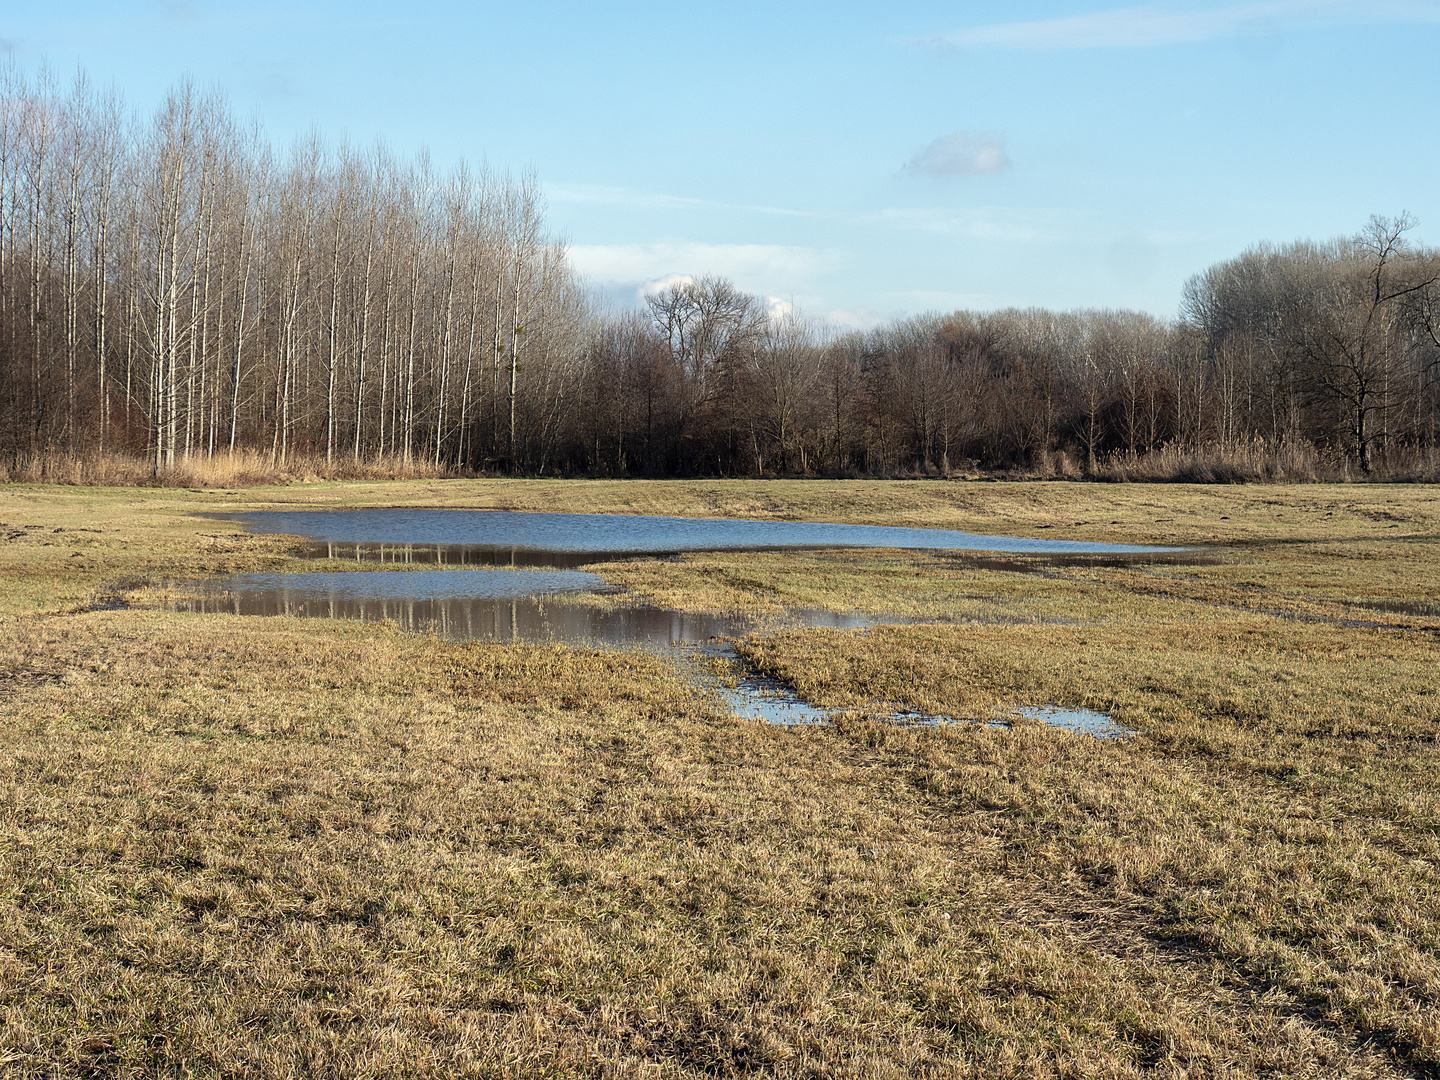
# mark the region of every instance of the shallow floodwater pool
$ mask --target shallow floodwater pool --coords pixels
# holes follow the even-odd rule
[[[799,627],[860,628],[888,620],[821,609],[790,609],[781,617],[762,622],[735,615],[683,612],[641,604],[587,605],[579,593],[616,593],[596,574],[577,571],[498,570],[420,570],[403,572],[247,574],[209,581],[183,583],[196,594],[174,601],[176,609],[210,613],[394,621],[404,630],[454,638],[609,647],[671,647],[702,645],[718,638],[740,636],[761,628]]]
[[[598,592],[609,588],[598,574],[574,570],[493,570],[419,570],[404,572],[372,572],[258,573],[234,575],[219,581],[225,589],[256,598],[273,597],[278,604],[291,597],[303,602],[322,599],[347,603],[436,600],[507,600],[565,593]],[[280,611],[256,612],[275,615]]]
[[[188,585],[197,591],[172,606],[198,612],[395,621],[404,629],[464,639],[666,649],[680,655],[696,649],[738,658],[722,639],[790,627],[860,628],[911,620],[858,615],[820,609],[789,609],[782,617],[760,620],[734,615],[685,613],[644,604],[586,601],[583,594],[618,593],[598,575],[575,567],[615,559],[672,556],[688,552],[843,548],[902,548],[1070,559],[1087,556],[1146,559],[1182,549],[971,534],[948,530],[896,527],[610,515],[547,514],[500,511],[374,509],[345,511],[289,511],[221,516],[240,521],[253,532],[306,536],[305,555],[398,565],[450,565],[455,569],[238,575]],[[798,698],[790,688],[748,671],[735,685],[711,687],[734,713],[786,724],[824,723],[829,715]],[[1017,711],[1022,715],[1104,737],[1128,733],[1101,714],[1068,712],[1045,707]],[[901,722],[940,723],[951,718],[897,714]]]
[[[936,549],[1045,555],[1148,554],[1178,549],[974,534],[950,530],[843,524],[634,516],[388,508],[359,510],[291,511],[222,515],[257,533],[302,535],[313,541],[307,554],[380,560],[511,565],[574,566],[596,561],[708,551],[844,548]]]

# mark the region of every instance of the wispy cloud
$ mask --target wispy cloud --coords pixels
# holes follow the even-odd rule
[[[995,24],[964,29],[929,39],[928,44],[952,48],[994,47],[1041,50],[1065,50],[1107,47],[1146,47],[1267,34],[1314,27],[1390,23],[1440,23],[1440,0],[1264,0],[1258,2],[1195,10],[1181,10],[1171,6],[1151,5],[1109,9],[1080,15],[1043,20]]]
[[[552,203],[569,204],[617,206],[641,209],[717,209],[793,217],[817,217],[813,212],[766,205],[737,204],[691,197],[639,191],[625,187],[568,183],[550,183],[545,186],[547,196]]]
[[[545,185],[546,197],[553,203],[588,205],[620,206],[640,208],[677,209],[693,208],[704,205],[703,200],[695,198],[638,192],[626,187],[552,182]]]
[[[866,220],[897,230],[953,238],[960,242],[971,242],[982,245],[998,243],[1010,246],[1032,244],[1057,244],[1094,247],[1112,244],[1115,239],[1115,224],[1096,215],[1073,209],[985,206],[963,209],[940,207],[888,207],[869,215]],[[1169,222],[1158,222],[1127,232],[1127,241],[1163,249],[1188,247],[1205,241],[1209,236],[1204,232],[1176,226]]]
[[[980,207],[958,210],[946,207],[887,207],[866,216],[865,220],[892,228],[933,235],[949,236],[982,241],[999,240],[1008,243],[1026,243],[1072,237],[1078,226],[1073,215],[1057,209],[1001,207]]]
[[[999,173],[1009,168],[1011,164],[1000,135],[993,133],[958,131],[934,140],[910,159],[905,166],[905,171],[941,177],[953,177]]]

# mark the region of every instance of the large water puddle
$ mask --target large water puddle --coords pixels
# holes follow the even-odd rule
[[[692,648],[758,631],[803,627],[856,628],[897,621],[822,609],[790,609],[774,618],[761,619],[716,613],[689,613],[642,604],[585,602],[585,594],[616,594],[597,574],[571,570],[501,570],[415,570],[406,572],[247,574],[200,582],[173,583],[189,593],[171,601],[173,609],[209,613],[395,621],[403,630],[466,640],[495,640],[510,643],[554,643],[613,648]]]
[[[402,601],[479,601],[542,597],[547,595],[606,591],[609,587],[598,574],[575,570],[420,570],[401,573],[368,573],[330,572],[238,574],[212,583],[216,590],[248,596],[258,607],[254,614],[289,614],[293,603],[313,604],[317,602],[362,605],[367,603]],[[325,617],[366,617],[360,607],[341,615]]]
[[[361,510],[291,511],[223,515],[258,533],[301,535],[312,541],[306,554],[382,562],[571,567],[600,561],[707,551],[849,548],[886,548],[999,552],[1021,555],[1145,555],[1178,550],[1146,546],[979,535],[950,530],[841,524],[634,516],[390,508]]]
[[[803,627],[854,629],[914,621],[817,609],[792,609],[771,618],[683,612],[623,600],[599,575],[575,567],[616,559],[676,555],[684,552],[864,547],[940,550],[970,553],[978,568],[1022,569],[1010,561],[990,567],[976,551],[1032,560],[1157,558],[1176,549],[979,535],[950,531],[873,526],[487,511],[384,509],[231,515],[256,532],[307,536],[304,555],[403,566],[406,570],[242,575],[184,585],[172,609],[211,613],[392,621],[405,630],[465,639],[663,650],[677,657],[717,656],[731,663],[733,676],[705,683],[736,715],[790,725],[828,722],[830,714],[800,699],[787,685],[747,669],[727,641],[747,634]],[[1015,713],[1102,738],[1129,733],[1102,715],[1040,707]],[[891,718],[902,723],[935,724],[960,720],[900,712]],[[407,568],[425,565],[453,567],[444,571]]]

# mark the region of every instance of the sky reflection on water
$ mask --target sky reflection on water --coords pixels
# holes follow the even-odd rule
[[[866,548],[935,549],[1040,554],[1137,554],[1173,550],[1146,546],[982,535],[949,530],[883,526],[615,515],[528,513],[523,512],[386,508],[330,511],[285,511],[221,516],[240,521],[252,532],[303,535],[317,544],[361,545],[332,555],[362,557],[382,546],[408,548],[414,561],[489,563],[493,565],[579,565],[584,562],[688,552],[804,548]],[[470,557],[464,557],[448,549],[463,549]]]
[[[251,574],[187,584],[197,594],[175,602],[179,609],[211,613],[394,621],[406,631],[434,633],[451,638],[608,647],[662,647],[705,644],[715,638],[739,636],[760,628],[801,627],[858,628],[895,620],[817,609],[792,609],[779,617],[764,620],[716,613],[687,613],[641,604],[587,605],[576,594],[601,591],[606,585],[598,575],[576,571],[508,570],[419,571],[347,573]]]

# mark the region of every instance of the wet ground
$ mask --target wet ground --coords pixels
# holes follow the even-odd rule
[[[448,566],[456,569],[357,573],[244,574],[210,581],[180,583],[191,595],[171,602],[176,610],[246,615],[389,620],[410,631],[434,633],[451,638],[662,650],[677,656],[718,656],[731,663],[732,677],[705,679],[706,684],[735,714],[787,725],[828,722],[830,714],[801,700],[788,686],[746,668],[726,641],[752,633],[807,627],[854,629],[912,621],[815,609],[791,609],[782,616],[766,618],[684,612],[614,601],[615,591],[599,575],[575,568],[612,559],[667,556],[689,551],[870,547],[947,550],[981,568],[1038,572],[1047,566],[1094,559],[1105,563],[1176,558],[1173,549],[977,535],[950,531],[866,526],[590,515],[396,509],[355,511],[291,512],[236,516],[253,531],[307,536],[301,555],[401,566]],[[1102,738],[1129,733],[1101,714],[1045,708],[1016,709],[1014,713]],[[966,718],[900,713],[890,717],[897,722],[921,724],[960,722]],[[608,602],[585,601],[596,594],[612,594]]]

